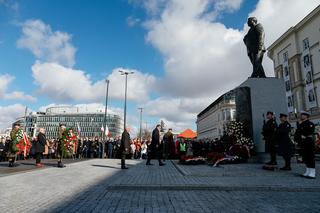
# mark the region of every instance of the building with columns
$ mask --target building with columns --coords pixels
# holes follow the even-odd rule
[[[268,48],[268,57],[273,61],[275,76],[284,80],[286,91],[287,106],[291,121],[295,121],[299,111],[304,110],[311,113],[311,119],[318,124],[320,120],[320,6],[319,6],[315,9],[297,24],[289,29]]]

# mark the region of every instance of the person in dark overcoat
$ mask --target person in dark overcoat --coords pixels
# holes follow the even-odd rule
[[[285,166],[279,169],[281,170],[285,170],[290,171],[291,169],[291,159],[293,152],[293,144],[290,138],[291,126],[289,122],[287,121],[288,117],[288,115],[280,113],[280,119],[281,123],[279,125],[277,129],[276,136],[278,147],[278,154],[284,158],[285,162]]]
[[[41,159],[42,155],[45,150],[46,141],[45,130],[44,128],[40,128],[39,133],[35,142],[35,151],[36,161],[36,165],[37,167],[41,167],[44,165],[42,164],[41,163]]]
[[[277,154],[276,145],[276,140],[275,135],[276,137],[277,124],[274,118],[274,116],[273,112],[269,112],[271,111],[267,112],[267,121],[263,126],[262,134],[264,137],[268,150],[270,154],[270,161],[267,163],[265,164],[270,165],[277,165],[276,154]]]
[[[126,127],[123,133],[122,133],[120,149],[121,155],[121,169],[127,169],[129,168],[125,166],[125,161],[126,157],[129,153],[130,149],[130,138],[129,129],[127,128]]]
[[[164,161],[167,160],[170,153],[171,147],[174,146],[174,140],[172,132],[172,130],[170,127],[168,131],[164,136],[163,139],[163,149]]]
[[[153,131],[152,134],[152,139],[149,149],[150,147],[150,152],[148,152],[148,158],[146,164],[147,165],[152,165],[151,162],[151,158],[156,155],[157,158],[159,163],[159,167],[160,166],[166,165],[161,161],[161,149],[160,132],[161,126],[159,123]]]

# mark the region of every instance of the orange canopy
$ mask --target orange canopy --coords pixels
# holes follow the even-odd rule
[[[180,133],[177,137],[180,138],[192,139],[197,137],[197,133],[192,131],[191,129],[186,129],[186,130]]]

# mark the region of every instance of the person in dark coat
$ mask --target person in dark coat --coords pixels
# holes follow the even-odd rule
[[[316,176],[315,165],[315,144],[313,136],[315,129],[315,125],[309,119],[310,114],[307,112],[302,111],[304,112],[299,113],[301,114],[301,122],[298,126],[297,131],[296,129],[295,139],[298,143],[301,149],[301,152],[303,161],[306,165],[306,172],[300,176],[307,178],[312,178],[313,180]]]
[[[150,152],[148,152],[148,158],[146,164],[147,165],[152,165],[151,162],[151,160],[152,156],[156,155],[159,163],[159,166],[164,166],[165,164],[161,162],[161,149],[160,132],[161,126],[159,123],[153,131],[152,134],[152,139],[150,147]]]
[[[174,146],[174,140],[172,132],[172,130],[170,127],[168,131],[164,136],[163,139],[163,147],[164,161],[167,160],[170,153],[171,147]]]
[[[125,161],[126,157],[129,153],[130,149],[130,138],[129,129],[127,128],[126,127],[123,133],[122,133],[120,149],[121,155],[121,169],[127,169],[129,168],[125,166]]]
[[[277,129],[277,134],[276,132],[277,137],[278,151],[279,155],[283,157],[285,161],[285,166],[279,169],[281,170],[285,170],[290,171],[291,169],[291,159],[293,152],[293,144],[290,138],[291,126],[289,122],[287,121],[288,115],[280,113],[280,119],[281,123],[279,125]]]
[[[270,161],[267,163],[265,164],[270,165],[277,165],[276,154],[277,150],[276,149],[276,140],[275,135],[276,137],[277,124],[274,118],[274,116],[273,112],[269,112],[271,111],[267,112],[267,122],[263,125],[263,129],[262,134],[264,137],[268,150],[270,154]]]
[[[41,167],[44,165],[42,164],[41,163],[41,159],[42,155],[45,150],[46,141],[45,130],[44,128],[40,128],[39,133],[35,142],[35,151],[36,161],[36,165],[37,167]]]

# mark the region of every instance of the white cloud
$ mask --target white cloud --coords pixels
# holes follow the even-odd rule
[[[8,87],[12,82],[15,78],[16,77],[6,74],[2,74],[4,75],[0,75],[0,98],[2,98],[8,100],[15,100],[32,101],[36,101],[36,98],[30,95],[28,95],[23,92],[19,91],[15,91],[8,93],[7,92]]]
[[[213,1],[215,2],[215,7],[217,11],[224,11],[224,10],[232,12],[232,11],[239,10],[241,5],[243,1],[244,0],[217,0]]]
[[[17,100],[30,101],[34,101],[38,100],[34,97],[30,95],[27,95],[23,92],[17,91],[12,92],[7,94],[5,94],[4,99],[11,100]]]
[[[6,74],[2,75],[0,75],[0,98],[4,98],[8,85],[14,80],[14,77],[10,75]]]
[[[21,37],[17,42],[18,47],[25,48],[29,50],[34,54],[36,58],[48,62],[52,62],[59,63],[66,66],[71,67],[75,64],[75,58],[74,60],[76,49],[71,43],[72,36],[68,33],[57,31],[52,31],[51,26],[47,25],[40,20],[29,20],[24,22],[22,28],[23,35]]]
[[[65,67],[55,63],[44,63],[37,61],[32,67],[33,76],[37,85],[39,86],[39,93],[46,95],[55,100],[67,102],[76,101],[86,101],[90,102],[95,101],[105,101],[106,85],[105,80],[99,80],[94,83],[84,71]],[[124,93],[125,77],[120,75],[119,70],[130,71],[134,72],[134,74],[128,76],[128,100],[132,100],[137,102],[148,100],[150,88],[154,85],[155,77],[149,74],[140,73],[140,71],[121,68],[115,68],[107,78],[110,80],[109,93],[109,97],[120,100],[124,99]]]
[[[132,17],[134,16],[129,16],[126,21],[127,21],[127,23],[129,27],[133,27],[140,23],[141,20],[138,18]]]
[[[148,115],[158,117],[162,117],[167,120],[170,120],[178,122],[186,122],[184,121],[194,122],[197,114],[203,109],[203,107],[210,103],[212,100],[205,98],[178,98],[169,98],[161,97],[154,100],[149,101],[145,106],[145,111]]]
[[[17,14],[19,11],[19,9],[20,7],[18,2],[14,0],[0,0],[0,6],[3,6],[9,9],[15,13]]]
[[[266,32],[266,42],[267,46],[271,44],[291,27],[295,25],[311,12],[314,9],[320,4],[320,0],[307,0],[303,1],[299,0],[260,0],[257,5],[255,10],[248,16],[256,16],[258,20],[262,23]]]
[[[231,12],[239,9],[243,1],[231,0],[218,1],[210,0],[195,0],[191,1],[171,0],[161,5],[155,5],[154,11],[158,11],[159,15],[150,17],[144,25],[148,31],[145,39],[163,55],[165,68],[165,75],[158,84],[158,89],[173,98],[160,98],[149,103],[157,109],[150,109],[150,114],[164,118],[171,122],[181,122],[185,121],[194,122],[196,113],[184,108],[187,104],[181,101],[185,99],[190,99],[197,103],[197,99],[211,99],[211,101],[240,84],[252,74],[252,67],[246,55],[246,49],[242,40],[248,29],[245,22],[242,30],[227,27],[216,19],[221,12]],[[296,24],[320,3],[320,0],[309,0],[308,2],[297,0],[259,0],[256,9],[247,16],[255,15],[263,25],[266,33],[266,46],[270,45],[277,38],[292,26]],[[272,61],[265,56],[264,67],[268,76],[274,76]],[[209,104],[205,101],[200,104],[197,114]],[[166,106],[161,108],[157,105]],[[146,8],[149,14],[150,9]]]
[[[208,8],[212,2],[202,0],[186,1],[172,0],[171,2],[162,13],[161,18],[157,20],[154,19],[146,24],[148,30],[147,41],[149,42],[162,53],[165,59],[165,64],[166,74],[161,85],[166,85],[163,91],[172,95],[188,97],[217,97],[222,93],[227,91],[243,81],[251,74],[251,66],[249,60],[247,59],[245,46],[242,43],[243,33],[239,30],[228,28],[220,23],[212,22],[205,17]]]
[[[11,127],[12,123],[19,117],[20,117],[24,116],[25,112],[25,106],[24,106],[20,104],[13,104],[15,105],[1,106],[0,107],[0,130],[3,129]]]

